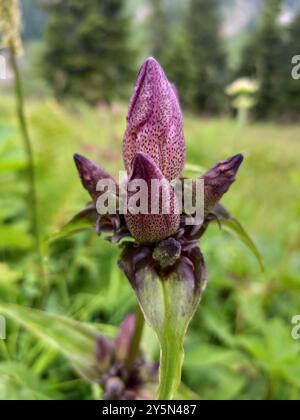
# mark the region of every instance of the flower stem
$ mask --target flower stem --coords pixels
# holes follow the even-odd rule
[[[184,354],[182,345],[179,343],[177,343],[177,338],[172,335],[166,335],[161,341],[160,369],[160,381],[157,396],[157,400],[172,400],[175,392],[178,388],[181,382],[181,372]]]
[[[131,342],[131,344],[127,357],[125,364],[128,377],[132,371],[135,362],[139,354],[140,350],[140,344],[142,337],[144,325],[144,316],[142,312],[138,306],[136,313],[135,328],[135,329]]]
[[[44,276],[43,261],[40,236],[38,217],[36,183],[36,176],[34,162],[33,151],[26,118],[25,113],[24,97],[21,77],[17,61],[17,55],[15,46],[13,40],[9,43],[11,64],[15,78],[15,92],[17,104],[17,115],[25,152],[27,157],[27,166],[29,193],[29,198],[28,202],[31,219],[31,230],[35,239],[35,244],[38,260],[39,270],[42,276]]]

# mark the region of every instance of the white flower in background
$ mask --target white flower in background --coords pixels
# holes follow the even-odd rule
[[[237,118],[239,122],[243,124],[248,121],[249,117],[249,110],[254,107],[256,103],[255,96],[259,88],[258,82],[256,80],[244,77],[236,80],[226,88],[226,94],[234,98],[232,102],[232,106],[237,110]]]
[[[256,80],[244,77],[236,80],[226,88],[226,93],[230,96],[248,95],[252,95],[256,93],[258,90],[258,83]]]

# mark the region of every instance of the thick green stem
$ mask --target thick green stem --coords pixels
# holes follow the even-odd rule
[[[11,65],[15,76],[15,92],[17,104],[17,114],[22,138],[27,159],[27,165],[29,198],[28,202],[29,206],[29,212],[31,220],[31,230],[35,239],[36,249],[40,271],[41,274],[44,275],[40,236],[39,227],[37,203],[36,182],[36,178],[33,153],[29,132],[25,115],[25,111],[24,98],[21,77],[17,61],[17,56],[15,46],[13,41],[11,41],[9,46],[10,50]]]
[[[181,381],[181,371],[183,359],[183,349],[180,343],[177,343],[176,337],[174,337],[166,335],[161,341],[160,373],[160,382],[157,397],[158,400],[172,400],[175,392],[179,386]],[[175,346],[178,344],[178,347]]]
[[[163,329],[163,333],[160,338],[160,348],[161,346],[160,361],[159,388],[157,395],[157,400],[172,400],[175,392],[179,386],[181,381],[181,372],[184,356],[184,352],[182,344],[183,338],[182,340],[178,338],[169,324],[168,326],[169,320],[166,316],[165,325]],[[162,283],[164,294],[164,304],[166,313],[169,313],[172,302],[170,302],[169,295],[166,288],[166,284]]]
[[[142,337],[144,325],[144,316],[140,308],[138,308],[136,314],[135,329],[134,334],[131,341],[131,345],[128,353],[127,358],[125,363],[128,376],[129,376],[132,371],[135,362],[139,354],[140,350],[140,345]]]

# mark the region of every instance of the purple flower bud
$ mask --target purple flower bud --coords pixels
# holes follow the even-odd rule
[[[185,160],[185,146],[183,130],[183,120],[177,96],[175,90],[167,78],[163,70],[157,61],[153,58],[148,58],[141,68],[136,81],[133,96],[132,96],[127,117],[127,126],[124,138],[123,149],[124,163],[129,175],[131,171],[134,157],[137,152],[143,152],[149,155],[160,169],[164,176],[169,180],[173,180],[180,176],[184,166]]]
[[[171,237],[159,243],[155,248],[152,255],[153,259],[159,263],[161,268],[165,269],[165,268],[173,266],[180,257],[181,253],[181,244],[173,238]]]
[[[83,187],[87,190],[93,199],[94,203],[101,194],[101,192],[96,191],[97,183],[102,179],[109,179],[113,180],[111,176],[103,170],[100,166],[84,157],[79,154],[74,154],[74,160],[80,177],[82,182]]]
[[[214,207],[219,201],[223,195],[227,192],[230,187],[235,180],[236,174],[244,158],[242,154],[238,154],[226,160],[220,162],[203,175],[201,179],[204,179],[204,215],[207,216]]]
[[[100,337],[97,337],[96,346],[96,359],[102,371],[105,371],[110,366],[113,356],[114,352],[114,348],[113,344],[109,340],[102,336],[98,336]]]
[[[125,389],[125,385],[121,378],[117,377],[110,377],[112,378],[108,378],[107,383],[106,381],[104,393],[102,399],[105,400],[120,400]]]
[[[128,354],[131,344],[132,339],[134,334],[135,324],[135,315],[131,314],[128,314],[120,326],[118,334],[116,338],[115,344],[116,352],[116,356],[118,360],[124,361]]]
[[[132,181],[139,180],[145,181],[147,188],[145,200],[147,205],[146,214],[135,214],[131,211],[130,200],[136,193],[128,191],[128,210],[125,218],[127,226],[132,236],[140,243],[153,243],[158,242],[174,234],[178,230],[180,223],[180,216],[178,210],[178,203],[173,189],[160,170],[151,158],[143,153],[139,152],[135,156],[133,163],[132,170],[128,182],[128,186]],[[154,196],[157,205],[157,209],[152,209],[154,204]],[[156,182],[157,188],[154,186],[153,182]],[[169,206],[168,210],[165,205]]]

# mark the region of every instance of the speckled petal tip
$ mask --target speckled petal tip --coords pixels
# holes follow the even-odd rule
[[[131,170],[134,157],[136,152],[144,152],[152,158],[163,174],[169,181],[177,178],[181,175],[185,161],[185,144],[183,130],[183,118],[178,99],[174,88],[168,80],[163,70],[157,61],[153,58],[148,58],[142,66],[140,70],[136,81],[133,95],[130,102],[127,118],[127,125],[123,143],[123,156],[126,169],[129,175]]]
[[[110,175],[103,170],[100,166],[79,154],[75,153],[73,157],[83,186],[89,193],[95,202],[101,193],[96,191],[97,184],[99,180],[104,179],[112,179]]]

